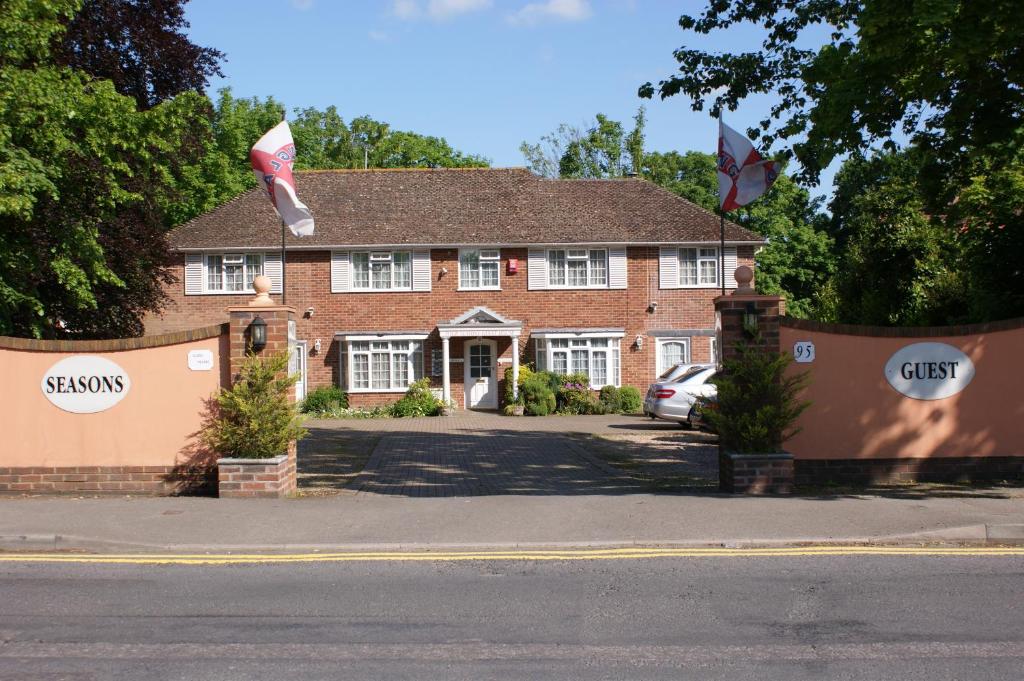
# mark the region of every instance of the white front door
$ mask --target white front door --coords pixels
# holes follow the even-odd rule
[[[300,341],[296,341],[292,348],[289,359],[289,375],[298,374],[299,378],[296,384],[295,389],[296,401],[299,402],[305,399],[307,388],[306,376],[307,372],[307,341],[304,340]]]
[[[496,367],[496,342],[488,340],[467,341],[465,352],[465,380],[466,408],[496,409],[498,405]]]

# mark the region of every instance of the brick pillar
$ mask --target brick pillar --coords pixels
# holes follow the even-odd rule
[[[741,266],[734,272],[738,287],[732,294],[715,298],[716,324],[719,331],[719,361],[735,356],[735,344],[741,341],[769,352],[780,353],[779,325],[785,302],[782,297],[758,295],[752,287],[753,272],[748,266]],[[792,454],[786,453],[742,454],[725,451],[719,447],[719,467],[720,491],[747,494],[792,494],[794,471]],[[756,331],[746,326],[745,321],[750,312],[756,313]]]
[[[232,383],[237,379],[243,362],[251,348],[250,325],[258,315],[266,322],[267,340],[265,347],[257,354],[264,356],[285,351],[288,346],[288,325],[295,317],[295,308],[274,304],[269,297],[270,279],[260,275],[253,283],[258,295],[247,306],[227,307],[229,318],[230,367]],[[296,471],[296,443],[292,442],[282,456],[267,460],[219,459],[218,488],[220,497],[280,497],[292,495],[297,490]],[[294,402],[294,392],[290,390],[289,398]]]

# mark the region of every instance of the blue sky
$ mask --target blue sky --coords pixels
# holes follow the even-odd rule
[[[564,122],[584,126],[599,112],[628,125],[641,103],[648,109],[647,149],[715,151],[717,127],[706,112],[691,112],[687,98],[639,100],[636,89],[646,81],[656,82],[677,68],[671,52],[683,44],[713,46],[711,39],[682,31],[677,24],[680,13],[700,11],[703,1],[666,2],[655,0],[194,0],[186,6],[192,41],[226,52],[225,77],[211,82],[211,91],[228,85],[237,97],[272,95],[290,108],[336,106],[346,120],[365,114],[398,128],[446,138],[456,149],[489,157],[495,166],[523,166],[519,145],[524,141],[535,142]],[[749,99],[725,121],[740,130],[765,116],[772,100],[762,97]],[[758,45],[760,36],[750,27],[739,27],[728,32],[730,45]]]

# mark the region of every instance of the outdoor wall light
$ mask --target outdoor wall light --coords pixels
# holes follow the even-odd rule
[[[752,337],[756,335],[758,331],[758,311],[755,304],[752,302],[747,302],[745,308],[743,315],[743,330],[747,336]]]
[[[640,351],[643,347],[643,335],[639,334],[635,336],[634,346]]]
[[[249,325],[251,345],[254,352],[260,352],[266,347],[267,341],[267,326],[265,321],[258,314]]]
[[[314,349],[314,353],[320,353],[322,345],[321,339],[317,338],[314,342],[313,349]]]

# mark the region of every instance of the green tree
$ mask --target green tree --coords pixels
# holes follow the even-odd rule
[[[53,63],[48,47],[60,36],[79,5],[71,0],[50,1],[6,0],[0,4],[0,42],[5,46],[0,61],[0,214],[5,226],[0,232],[0,333],[44,337],[103,337],[140,333],[142,316],[162,303],[168,258],[162,206],[169,204],[196,142],[203,135],[205,99],[188,92],[141,113],[132,98],[119,94],[111,83]]]
[[[581,178],[614,178],[639,173],[643,163],[644,128],[646,120],[642,106],[635,115],[633,128],[628,134],[620,121],[615,121],[600,113],[596,115],[595,121],[585,130],[563,123],[553,132],[542,137],[539,143],[533,144],[524,141],[520,147],[528,166],[534,173],[546,177]]]
[[[857,156],[846,161],[836,177],[836,192],[831,204],[832,216],[828,229],[835,237],[841,254],[836,276],[831,288],[828,317],[833,321],[877,325],[921,325],[958,323],[968,316],[964,283],[958,272],[961,248],[956,234],[928,215],[917,179],[918,158],[912,153],[885,153],[866,158]]]

